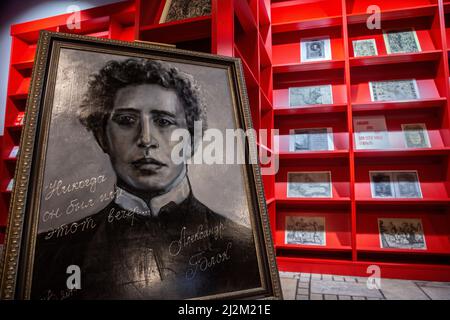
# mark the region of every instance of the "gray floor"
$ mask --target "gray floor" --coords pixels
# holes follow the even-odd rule
[[[434,282],[388,279],[380,279],[379,286],[369,283],[368,285],[368,278],[359,277],[319,274],[300,273],[280,272],[280,276],[284,299],[289,300],[450,300],[450,282]]]

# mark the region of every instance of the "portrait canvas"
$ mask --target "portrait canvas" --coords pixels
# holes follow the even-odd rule
[[[164,23],[198,17],[209,15],[211,14],[211,0],[188,0],[190,1],[182,0],[165,0],[165,5],[162,12],[159,23]]]
[[[332,198],[331,172],[288,172],[287,191],[287,198]]]
[[[309,62],[318,61],[331,60],[331,52],[330,37],[325,37],[323,38],[308,38],[302,39],[300,44],[301,48],[301,62]]]
[[[290,107],[298,107],[303,106],[314,105],[333,104],[332,85],[320,85],[318,86],[294,87],[289,87],[289,103]]]
[[[273,249],[258,165],[247,161],[236,163],[205,162],[207,153],[203,151],[204,136],[210,132],[217,132],[224,137],[227,130],[248,130],[251,124],[240,60],[142,43],[132,43],[47,32],[42,32],[39,40],[31,94],[34,99],[29,100],[22,143],[10,217],[26,217],[26,229],[14,219],[7,231],[4,275],[0,293],[3,299],[63,300],[68,299],[182,299],[280,298],[279,281],[273,255]],[[238,139],[233,151],[243,154],[256,143],[250,139]],[[80,276],[69,281],[70,271]],[[16,261],[19,243],[22,259]]]
[[[412,53],[421,51],[421,47],[415,30],[411,29],[407,30],[392,30],[384,31],[383,35],[386,47],[387,54],[404,53]]]
[[[354,53],[354,57],[375,56],[379,55],[378,54],[377,48],[376,44],[375,39],[366,39],[362,40],[355,40],[352,42],[353,46]]]
[[[334,150],[333,135],[332,128],[307,128],[303,129],[290,129],[290,146],[289,151],[293,152],[304,151],[313,151]]]
[[[383,81],[369,82],[369,86],[371,97],[372,102],[382,101],[400,101],[415,100],[420,99],[420,96],[416,80],[412,79],[410,80],[395,80]]]
[[[293,216],[286,216],[285,235],[285,243],[288,244],[302,245],[321,246],[326,246],[326,240],[325,217],[315,217]]]
[[[379,218],[378,220],[378,224],[380,240],[380,248],[403,249],[412,249],[425,250],[427,249],[422,221],[421,219]]]
[[[417,123],[413,124],[402,124],[402,128],[404,136],[405,144],[406,148],[429,148],[431,147],[427,129],[425,123]]]

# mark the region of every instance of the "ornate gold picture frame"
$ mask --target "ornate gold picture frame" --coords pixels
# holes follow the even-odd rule
[[[247,130],[252,128],[251,117],[240,60],[142,43],[132,43],[41,31],[32,78],[9,217],[0,295],[2,299],[157,299],[282,298],[259,166],[248,161],[243,164],[213,164],[192,160],[199,153],[208,131],[219,133],[228,130]],[[256,144],[251,135],[235,147],[248,159]],[[174,134],[178,131],[185,134],[174,140]],[[184,161],[176,163],[173,158],[178,155]],[[174,153],[175,148],[181,145],[181,149]]]

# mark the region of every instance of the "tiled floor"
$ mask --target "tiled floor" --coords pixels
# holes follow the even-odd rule
[[[368,282],[368,278],[320,274],[280,272],[280,276],[284,299],[289,300],[450,300],[450,283],[444,282],[431,282],[406,280],[380,279],[380,288]]]

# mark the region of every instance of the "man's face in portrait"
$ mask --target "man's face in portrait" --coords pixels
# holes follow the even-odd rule
[[[182,102],[173,89],[168,89],[155,84],[143,84],[124,87],[117,92],[111,114],[107,121],[104,144],[109,155],[117,176],[119,184],[124,183],[126,187],[141,192],[148,192],[159,194],[167,192],[185,176],[185,164],[174,164],[171,158],[172,149],[179,141],[171,141],[171,136],[173,131],[180,128],[187,129],[186,116]]]

